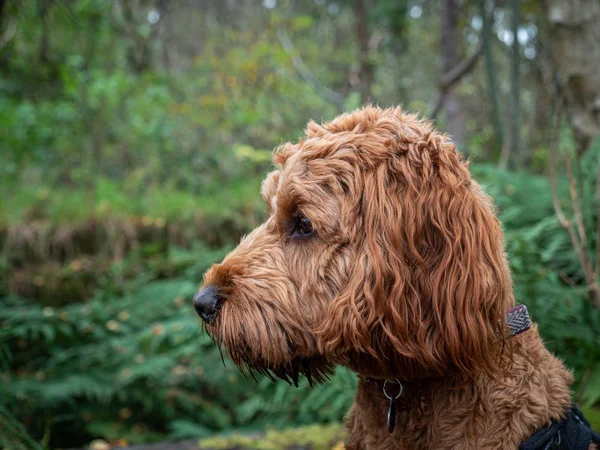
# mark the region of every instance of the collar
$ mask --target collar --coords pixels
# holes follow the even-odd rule
[[[519,335],[531,328],[531,321],[526,305],[519,305],[507,311],[506,318],[506,324],[508,328],[505,336],[508,338]],[[402,383],[399,379],[395,378],[394,379],[378,380],[383,381],[383,385],[382,389],[385,396],[389,401],[387,420],[387,425],[389,433],[393,433],[395,425],[396,413],[396,401],[402,394],[404,388]],[[388,385],[396,385],[394,393],[387,392],[391,389]],[[375,381],[376,380],[369,378],[365,378],[365,382]]]
[[[508,337],[516,336],[528,330],[531,326],[531,321],[526,305],[519,305],[507,311],[506,318],[506,322],[510,332]]]

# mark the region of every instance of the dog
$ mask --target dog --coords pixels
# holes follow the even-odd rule
[[[438,132],[431,123],[397,108],[364,107],[321,125],[310,121],[301,140],[278,147],[273,158],[278,168],[265,178],[261,191],[269,213],[267,220],[243,239],[237,248],[206,272],[202,289],[194,296],[194,307],[215,341],[242,371],[257,372],[297,384],[301,373],[311,382],[324,382],[337,364],[347,366],[359,377],[358,391],[346,420],[349,449],[516,449],[530,438],[554,426],[566,433],[566,421],[584,423],[572,413],[570,386],[573,375],[545,347],[534,323],[528,331],[511,333],[510,315],[516,305],[501,227],[491,199],[471,177],[468,166],[447,136]],[[549,445],[560,445],[560,430],[549,437]]]

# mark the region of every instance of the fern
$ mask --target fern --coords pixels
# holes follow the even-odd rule
[[[39,440],[48,431],[50,438],[67,432],[74,442],[84,442],[97,435],[110,439],[127,438],[132,442],[166,438],[197,437],[234,428],[246,430],[288,426],[292,424],[333,423],[341,421],[353,401],[357,379],[348,369],[339,368],[328,384],[309,387],[305,381],[297,388],[263,379],[245,379],[228,360],[223,367],[220,353],[207,335],[203,334],[200,321],[193,312],[190,300],[196,288],[195,283],[213,260],[222,256],[224,251],[211,251],[198,247],[202,253],[178,249],[169,251],[167,257],[178,266],[179,279],[159,279],[153,269],[127,281],[117,289],[109,280],[88,302],[49,308],[14,296],[3,297],[0,312],[0,401],[4,408],[3,419],[7,423],[6,410],[26,422],[33,436]],[[505,226],[506,240],[518,300],[528,305],[548,346],[573,368],[578,380],[586,379],[581,393],[586,406],[600,402],[600,313],[587,300],[585,287],[580,284],[581,274],[567,236],[554,219],[547,181],[541,177],[503,172],[484,166],[474,166],[476,177],[492,191]]]
[[[40,450],[43,448],[33,440],[29,435],[22,424],[17,421],[5,408],[0,405],[0,447],[3,448],[13,450]]]

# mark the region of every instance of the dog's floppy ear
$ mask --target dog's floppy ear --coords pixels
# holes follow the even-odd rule
[[[511,280],[503,247],[501,228],[488,198],[471,178],[468,170],[453,146],[439,136],[409,145],[405,152],[391,156],[390,160],[362,174],[362,186],[355,186],[349,197],[358,198],[354,206],[358,219],[356,229],[357,252],[349,282],[330,304],[328,314],[318,332],[323,353],[336,355],[360,354],[400,372],[402,376],[442,375],[450,370],[464,374],[491,373],[497,371],[504,327],[504,315],[513,303]]]

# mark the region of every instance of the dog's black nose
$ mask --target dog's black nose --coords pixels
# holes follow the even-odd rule
[[[205,322],[210,323],[214,320],[220,309],[220,301],[217,290],[214,286],[208,285],[194,295],[193,300],[194,309],[197,313]]]

